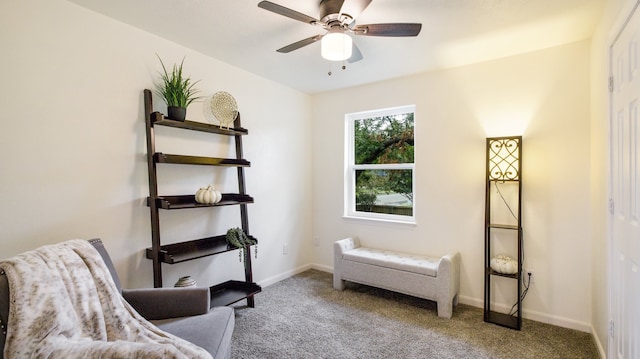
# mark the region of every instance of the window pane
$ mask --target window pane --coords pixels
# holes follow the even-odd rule
[[[403,169],[401,170],[356,170],[356,211],[380,213],[409,216],[413,215],[412,169]]]
[[[361,119],[354,121],[354,128],[355,164],[377,164],[410,163],[414,163],[414,118],[413,113],[406,113],[395,115],[385,116]]]

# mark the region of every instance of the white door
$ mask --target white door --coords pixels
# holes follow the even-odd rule
[[[611,95],[610,136],[610,208],[611,270],[611,325],[609,347],[609,358],[624,359],[640,359],[640,232],[639,228],[640,214],[640,185],[639,166],[640,126],[639,122],[640,100],[640,10],[634,9],[629,20],[611,48],[611,73],[613,80]]]

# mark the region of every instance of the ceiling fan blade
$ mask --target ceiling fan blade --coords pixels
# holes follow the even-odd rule
[[[314,18],[296,11],[269,1],[262,1],[258,3],[258,7],[292,19],[311,24],[319,21]]]
[[[363,59],[362,53],[361,52],[355,43],[353,43],[353,45],[352,56],[347,60],[349,63],[353,63],[359,61]]]
[[[318,41],[319,40],[324,36],[322,35],[316,35],[296,42],[278,49],[277,52],[284,53],[288,53]]]
[[[350,15],[353,19],[357,18],[369,5],[373,0],[345,0],[340,10],[340,14],[346,14]]]
[[[358,25],[354,27],[353,31],[356,35],[375,36],[398,37],[404,37],[417,36],[421,30],[422,24],[418,23],[387,23],[385,24],[376,24]]]

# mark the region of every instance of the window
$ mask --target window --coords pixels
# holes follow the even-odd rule
[[[345,216],[350,217],[415,223],[414,204],[414,121],[415,105],[394,108],[356,113],[346,115],[345,192]]]

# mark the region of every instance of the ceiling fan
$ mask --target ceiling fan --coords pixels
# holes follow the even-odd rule
[[[356,19],[370,4],[373,0],[321,0],[319,5],[320,11],[320,20],[269,1],[259,1],[258,7],[311,25],[321,27],[326,33],[312,36],[285,46],[276,51],[283,53],[288,53],[316,42],[322,39],[322,57],[332,61],[342,61],[346,60],[351,63],[358,61],[363,58],[361,53],[348,34],[368,36],[401,37],[415,37],[421,32],[422,23],[389,23],[356,25]]]

